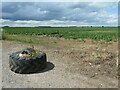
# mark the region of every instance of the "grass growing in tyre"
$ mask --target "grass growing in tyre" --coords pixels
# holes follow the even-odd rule
[[[4,30],[4,34],[7,40],[8,37],[6,36],[8,35],[12,35],[10,36],[14,35],[12,36],[17,35],[24,35],[29,37],[29,36],[31,37],[32,35],[32,38],[36,36],[44,35],[52,37],[64,38],[69,39],[92,39],[96,40],[100,41],[98,40],[113,41],[117,41],[118,37],[117,35],[118,33],[118,28],[116,27],[103,27],[105,28],[99,27],[83,27],[85,28],[79,27],[46,27],[42,28],[38,27],[5,27],[3,28]],[[9,39],[14,40],[12,39],[14,38],[10,38],[9,36]],[[27,40],[25,41],[24,39],[25,42],[29,40]],[[23,41],[22,38],[21,41]],[[15,37],[14,39],[15,40]],[[17,41],[17,38],[16,39]]]
[[[26,74],[34,73],[39,72],[39,71],[44,69],[46,66],[47,59],[46,58],[46,54],[43,52],[39,51],[39,53],[38,53],[34,56],[30,56],[28,55],[31,54],[34,52],[37,52],[33,49],[31,48],[27,48],[23,50],[18,52],[12,53],[9,57],[9,66],[12,72],[13,70],[15,73]],[[17,56],[21,54],[24,55],[26,55],[22,53],[25,52],[29,52],[25,54],[29,56],[27,56],[19,57]]]

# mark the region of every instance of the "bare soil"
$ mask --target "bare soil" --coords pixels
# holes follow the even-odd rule
[[[44,44],[35,45],[34,43],[34,48],[38,50],[44,51],[47,55],[48,61],[52,63],[54,66],[51,70],[47,70],[44,72],[30,75],[18,74],[15,73],[10,71],[9,68],[8,64],[9,60],[8,58],[9,54],[14,53],[12,52],[18,51],[26,47],[30,47],[31,45],[24,43],[17,42],[13,41],[2,41],[3,48],[3,58],[2,62],[3,68],[3,86],[4,88],[13,87],[11,88],[20,87],[27,87],[32,88],[30,87],[39,88],[51,88],[49,87],[56,88],[91,88],[96,87],[96,88],[100,87],[105,88],[110,88],[117,87],[118,82],[117,78],[117,66],[118,42],[108,42],[102,41],[84,40],[66,40],[62,38],[60,39],[54,38],[50,38],[46,40],[50,41],[53,40],[54,44]]]

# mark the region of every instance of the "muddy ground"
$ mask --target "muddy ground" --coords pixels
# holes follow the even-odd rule
[[[21,87],[26,88],[99,88],[97,87],[106,88],[110,88],[117,87],[118,82],[117,77],[117,63],[118,43],[116,42],[109,42],[88,40],[69,40],[61,39],[57,40],[56,38],[50,38],[50,40],[55,39],[59,42],[53,42],[56,44],[48,44],[34,45],[34,48],[40,50],[44,51],[47,55],[48,65],[46,69],[43,72],[31,74],[17,74],[9,70],[9,58],[8,60],[9,54],[10,54],[15,51],[18,51],[26,47],[30,47],[31,45],[29,44],[12,41],[2,41],[2,67],[2,84],[3,88],[17,88]]]

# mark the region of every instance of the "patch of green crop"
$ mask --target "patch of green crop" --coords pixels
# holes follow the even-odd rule
[[[83,27],[85,28],[79,27],[46,27],[42,28],[38,27],[5,27],[3,28],[5,32],[3,33],[10,35],[26,35],[31,37],[32,38],[34,36],[39,36],[44,35],[52,37],[56,37],[61,38],[61,37],[69,39],[71,38],[74,39],[91,39],[98,40],[113,41],[117,41],[118,37],[118,28],[116,27],[103,27],[105,28],[97,27]],[[25,42],[29,40],[24,40]],[[5,38],[7,38],[6,36]]]

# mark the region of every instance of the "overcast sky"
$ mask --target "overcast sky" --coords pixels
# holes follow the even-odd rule
[[[87,25],[100,25],[117,26],[118,24],[118,3],[116,2],[96,2],[58,2],[33,2],[3,2],[2,5],[2,24],[3,26],[7,25],[12,26],[37,26],[44,25],[59,26],[78,25],[78,26]]]

